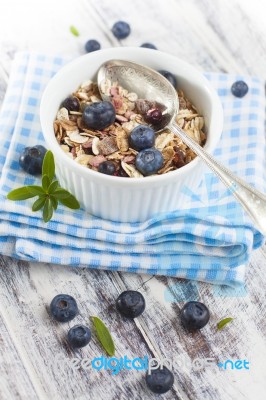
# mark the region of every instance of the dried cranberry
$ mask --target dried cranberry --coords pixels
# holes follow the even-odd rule
[[[163,118],[163,116],[161,110],[157,108],[153,109],[151,109],[146,113],[145,120],[149,123],[153,124],[157,124],[161,122]]]
[[[180,149],[176,148],[175,149],[175,154],[173,160],[173,164],[177,167],[175,168],[180,168],[184,166],[186,164],[185,161],[185,154]]]

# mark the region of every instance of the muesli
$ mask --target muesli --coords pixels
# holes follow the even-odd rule
[[[192,150],[187,147],[177,136],[167,129],[155,135],[152,147],[152,155],[148,150],[144,156],[150,160],[154,155],[162,161],[157,162],[157,169],[152,170],[142,169],[140,165],[140,155],[146,151],[131,145],[135,143],[132,137],[133,128],[140,127],[138,131],[149,127],[149,116],[153,118],[160,118],[160,112],[152,102],[138,98],[137,94],[129,92],[117,83],[108,84],[101,90],[106,90],[112,97],[112,103],[114,111],[114,117],[111,124],[106,127],[99,129],[88,128],[87,122],[91,115],[89,106],[96,105],[103,103],[96,83],[89,80],[82,83],[76,92],[63,101],[54,122],[54,132],[57,140],[63,151],[76,162],[87,168],[114,176],[137,178],[149,175],[161,175],[180,168],[193,160],[196,156]],[[202,147],[207,139],[204,130],[204,117],[200,115],[195,107],[186,97],[182,90],[178,90],[180,108],[176,118],[176,123]],[[106,110],[105,116],[113,110]]]

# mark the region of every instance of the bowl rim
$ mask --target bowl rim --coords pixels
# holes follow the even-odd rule
[[[141,53],[154,56],[156,51],[156,56],[166,58],[171,61],[178,64],[181,69],[185,71],[187,75],[193,76],[205,90],[212,102],[212,109],[211,120],[215,120],[216,129],[220,132],[214,144],[209,147],[208,137],[204,147],[208,152],[212,152],[219,141],[223,126],[223,109],[219,97],[214,88],[205,76],[193,66],[179,58],[173,55],[157,50],[134,47],[111,47],[113,48],[104,49],[79,56],[66,64],[50,79],[43,92],[40,104],[40,120],[43,134],[45,141],[48,145],[53,153],[56,153],[55,160],[56,164],[58,158],[62,159],[66,166],[78,173],[94,180],[100,180],[104,183],[119,187],[122,186],[144,186],[150,183],[162,185],[174,180],[179,179],[184,175],[189,174],[191,170],[197,167],[198,163],[203,162],[198,156],[193,160],[179,169],[160,175],[144,176],[146,177],[128,179],[128,177],[119,177],[103,174],[85,167],[77,163],[66,154],[60,147],[54,135],[49,135],[45,120],[45,105],[49,98],[51,90],[56,83],[58,78],[62,75],[67,75],[79,64],[91,59],[96,58],[100,54],[108,56],[110,53],[110,57],[105,60],[117,58],[135,62],[135,60],[130,58],[130,54],[140,55]],[[119,53],[119,56],[114,57],[114,53]],[[103,62],[99,63],[100,66]],[[149,64],[148,67],[152,68]]]

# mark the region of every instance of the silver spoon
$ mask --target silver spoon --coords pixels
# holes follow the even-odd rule
[[[111,101],[111,96],[106,93],[106,86],[110,87],[110,83],[117,82],[124,88],[137,94],[138,98],[152,101],[164,106],[163,115],[164,115],[163,124],[153,126],[155,131],[159,132],[167,128],[181,138],[183,142],[199,156],[230,190],[252,219],[257,229],[264,235],[266,235],[266,195],[260,192],[235,175],[229,170],[218,162],[179,127],[175,121],[179,106],[178,96],[175,89],[169,81],[159,73],[145,66],[131,62],[120,60],[111,60],[104,63],[98,71],[98,86],[103,100]]]

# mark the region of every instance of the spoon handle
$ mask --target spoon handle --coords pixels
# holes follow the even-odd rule
[[[189,146],[209,167],[221,180],[230,190],[252,219],[256,228],[264,235],[266,235],[266,195],[257,190],[238,177],[232,174],[232,172],[218,162],[189,136],[175,123],[168,128],[174,133],[181,138],[183,142]]]

